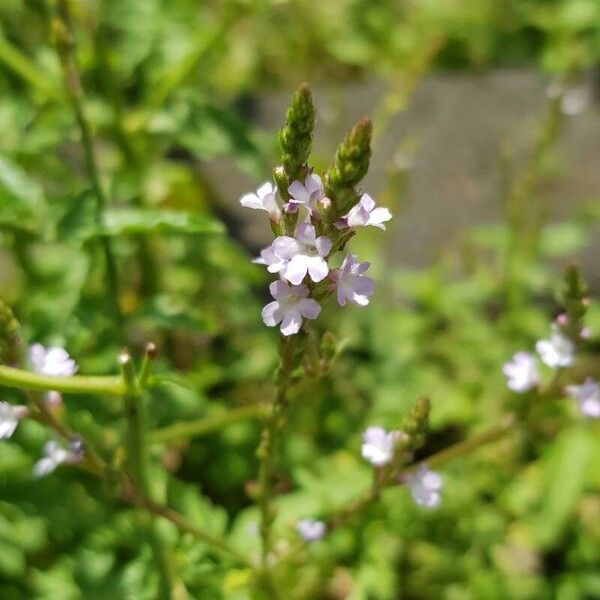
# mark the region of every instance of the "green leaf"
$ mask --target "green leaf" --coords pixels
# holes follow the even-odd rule
[[[102,227],[91,231],[89,237],[102,236],[114,236],[157,233],[202,234],[220,234],[224,232],[223,224],[209,216],[201,214],[193,214],[180,211],[144,209],[110,209],[105,212]]]
[[[559,539],[570,517],[584,490],[588,463],[594,454],[594,445],[593,440],[585,429],[575,428],[564,432],[557,441],[544,465],[547,481],[543,495],[544,503],[535,522],[535,532],[538,542],[542,548],[549,548]]]
[[[45,203],[44,194],[41,186],[34,181],[16,164],[4,157],[0,157],[0,227],[7,226],[12,229],[35,233],[40,230],[45,217]]]

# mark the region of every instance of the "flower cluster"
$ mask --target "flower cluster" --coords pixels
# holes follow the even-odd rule
[[[564,369],[573,365],[576,357],[576,343],[567,335],[566,331],[570,321],[566,314],[560,314],[552,325],[551,334],[547,339],[538,340],[534,346],[542,363],[553,370]],[[514,354],[510,361],[503,365],[503,372],[507,379],[507,387],[511,390],[518,393],[525,393],[537,387],[542,382],[537,358],[534,354],[524,351],[519,351]],[[600,385],[589,377],[580,385],[569,385],[565,387],[566,394],[577,401],[581,414],[586,417],[593,418],[600,418]],[[577,333],[577,337],[584,339],[588,338],[590,333],[588,328],[581,328]]]
[[[393,462],[396,452],[397,442],[403,438],[403,431],[387,431],[383,428],[378,426],[370,426],[363,432],[361,452],[363,458],[375,467],[380,468]],[[401,475],[399,482],[406,484],[409,489],[413,499],[417,505],[435,509],[441,502],[441,490],[443,482],[439,474],[430,470],[423,462],[414,470]]]
[[[345,306],[348,302],[365,307],[374,291],[374,281],[365,274],[371,264],[367,262],[359,262],[354,254],[347,254],[338,268],[332,268],[331,264],[338,253],[343,251],[346,242],[357,227],[372,225],[385,230],[384,223],[392,219],[388,208],[375,208],[375,201],[367,194],[363,194],[354,206],[332,225],[328,225],[326,215],[331,206],[331,200],[325,196],[325,190],[320,176],[311,172],[303,181],[295,180],[286,188],[289,196],[278,203],[276,188],[270,181],[260,186],[255,194],[247,194],[239,200],[243,206],[268,212],[273,225],[281,230],[287,214],[302,218],[287,235],[278,235],[268,247],[264,248],[253,262],[267,266],[269,273],[278,274],[280,279],[269,286],[274,300],[265,306],[262,312],[263,323],[271,327],[279,325],[282,335],[288,336],[299,332],[304,319],[316,319],[320,313],[322,301],[335,292],[339,306]]]

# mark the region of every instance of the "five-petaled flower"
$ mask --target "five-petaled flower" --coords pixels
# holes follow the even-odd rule
[[[395,445],[398,438],[398,432],[394,431],[388,432],[383,428],[378,426],[370,426],[363,432],[361,452],[362,457],[376,467],[380,467],[389,463],[393,458],[395,449]]]
[[[282,277],[294,285],[299,285],[308,273],[313,282],[320,282],[328,275],[329,269],[326,259],[332,247],[332,241],[326,236],[316,236],[315,227],[308,223],[300,223],[297,228],[295,238],[287,236],[280,236],[275,239],[272,245],[272,253],[266,248],[262,255],[272,273],[276,267]]]
[[[409,487],[413,499],[417,505],[424,506],[428,508],[436,508],[439,504],[441,500],[441,490],[443,483],[441,476],[437,473],[429,470],[426,464],[421,464],[414,472],[405,474],[402,478],[403,482]]]
[[[326,524],[322,521],[310,518],[306,518],[297,522],[296,529],[299,535],[307,542],[312,542],[317,541],[323,538],[326,532]]]
[[[536,349],[542,360],[549,368],[556,369],[571,366],[574,360],[575,346],[571,340],[563,334],[557,331],[553,331],[549,339],[539,340],[536,344]]]
[[[357,262],[355,255],[348,254],[345,258],[340,268],[331,272],[329,277],[336,283],[337,291],[337,299],[340,306],[344,306],[348,301],[360,306],[365,306],[369,304],[369,297],[374,293],[374,281],[370,278],[365,276],[364,274],[370,266],[370,262]]]
[[[311,215],[318,209],[318,203],[323,201],[325,196],[324,188],[321,178],[316,174],[310,174],[305,179],[304,184],[295,179],[288,188],[288,192],[291,197],[286,206],[286,211],[295,213],[300,205],[306,207]]]
[[[513,391],[521,393],[529,391],[539,383],[539,378],[536,357],[528,352],[521,351],[514,354],[511,360],[503,365],[503,374],[508,378],[507,387]]]
[[[262,313],[263,320],[266,325],[272,327],[281,323],[280,330],[285,337],[299,332],[303,318],[316,319],[322,309],[317,301],[308,297],[309,291],[305,285],[292,285],[280,280],[271,283],[269,290],[275,300],[264,307]]]
[[[364,193],[357,204],[344,216],[336,222],[336,226],[340,228],[349,227],[366,226],[370,225],[386,230],[384,223],[390,220],[392,216],[390,212],[387,208],[381,207],[376,208],[375,201],[368,194]]]
[[[580,385],[568,385],[565,389],[568,395],[576,400],[583,415],[590,418],[600,418],[600,384],[589,377]]]
[[[262,210],[268,212],[269,216],[272,221],[278,222],[281,216],[281,210],[276,199],[277,191],[274,185],[270,182],[265,182],[257,189],[256,193],[246,194],[240,198],[240,204],[245,207],[258,210]]]
[[[73,376],[77,370],[77,366],[75,362],[63,348],[59,347],[51,347],[47,349],[40,344],[35,344],[31,345],[28,352],[28,359],[32,369],[37,373],[48,376]]]

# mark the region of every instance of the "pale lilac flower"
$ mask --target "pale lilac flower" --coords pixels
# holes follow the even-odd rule
[[[278,222],[281,216],[281,210],[276,199],[277,191],[274,185],[270,182],[266,182],[257,189],[255,195],[254,193],[246,194],[240,198],[240,204],[245,207],[258,210],[262,210],[268,212],[271,220]]]
[[[443,483],[441,476],[437,473],[429,470],[426,464],[421,464],[414,472],[405,474],[403,480],[409,488],[414,501],[417,505],[429,508],[436,508],[439,504],[441,500],[441,490]]]
[[[537,385],[539,381],[539,375],[535,356],[527,352],[521,351],[514,354],[511,360],[503,365],[503,374],[508,378],[507,385],[510,390],[521,393],[528,391]]]
[[[323,538],[326,532],[326,524],[322,521],[309,518],[299,520],[296,525],[297,533],[307,542],[312,542],[317,541]]]
[[[337,286],[337,299],[340,306],[344,306],[348,300],[349,301],[360,306],[365,306],[369,304],[369,297],[374,293],[374,281],[370,278],[363,275],[370,266],[370,262],[357,262],[356,256],[349,254],[345,258],[340,268],[331,272],[330,276]]]
[[[283,277],[294,285],[299,285],[308,273],[313,282],[320,282],[329,274],[329,268],[325,259],[331,250],[333,242],[326,236],[316,237],[315,227],[308,223],[300,223],[297,228],[295,238],[284,236],[277,237],[272,244],[273,253],[272,258],[280,259],[285,262],[282,268],[280,262],[269,265],[273,269],[277,268]]]
[[[51,347],[47,349],[40,344],[37,343],[30,346],[28,353],[29,362],[33,371],[40,374],[50,376],[72,376],[78,370],[75,362],[63,348],[59,347]]]
[[[295,212],[299,206],[303,206],[307,208],[311,214],[318,208],[318,203],[322,201],[325,195],[324,188],[321,178],[316,174],[311,174],[306,177],[304,184],[297,180],[293,181],[288,188],[288,192],[291,196],[286,209],[290,212]]]
[[[280,257],[277,255],[273,246],[269,246],[260,251],[260,256],[252,260],[253,263],[267,266],[267,270],[272,273],[277,273],[284,269],[289,261]]]
[[[365,193],[361,197],[358,203],[343,217],[336,222],[337,228],[350,227],[365,226],[372,225],[383,230],[387,229],[383,223],[388,221],[393,217],[387,208],[380,207],[376,208],[375,201],[369,195]]]
[[[542,360],[548,367],[555,369],[563,367],[567,367],[573,364],[574,358],[575,347],[572,341],[564,335],[557,331],[553,331],[549,339],[539,340],[536,344],[536,349]]]
[[[362,457],[376,467],[380,467],[386,465],[393,459],[395,448],[395,444],[398,437],[398,432],[394,431],[388,432],[383,428],[378,426],[370,426],[363,432],[361,452]]]
[[[582,385],[568,385],[565,389],[568,394],[577,401],[581,412],[585,416],[591,418],[600,418],[600,385],[589,376]]]
[[[317,301],[308,297],[309,291],[305,285],[290,285],[283,281],[275,281],[269,286],[270,292],[275,301],[268,304],[263,308],[262,317],[265,324],[270,327],[276,326],[281,322],[280,332],[285,336],[298,333],[301,326],[303,317],[309,319],[316,319],[322,309]]]
[[[16,406],[0,401],[0,439],[7,439],[11,437],[17,427],[19,420],[25,417],[29,414],[29,409],[25,406],[20,405]]]
[[[68,448],[65,448],[57,442],[53,440],[47,441],[42,450],[43,456],[35,464],[33,468],[33,473],[35,477],[40,477],[50,474],[60,465],[66,463],[72,464],[77,462],[82,458],[83,448],[81,441],[77,438],[71,442]]]

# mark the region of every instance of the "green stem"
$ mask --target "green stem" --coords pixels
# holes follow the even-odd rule
[[[152,500],[154,495],[149,476],[149,456],[147,438],[147,427],[146,408],[143,391],[136,376],[131,358],[127,353],[123,352],[120,358],[123,374],[123,380],[126,390],[124,397],[128,428],[127,426],[128,459],[131,476],[135,485],[141,492],[144,498]],[[152,516],[149,525],[149,537],[157,565],[161,573],[161,597],[168,597],[176,579],[172,570],[167,552],[157,527],[156,517]],[[150,358],[147,351],[142,373],[141,382],[147,380]]]
[[[101,394],[115,396],[123,396],[125,388],[120,377],[115,376],[97,377],[81,376],[61,377],[47,376],[11,367],[0,365],[0,385],[26,390],[43,391],[53,390],[63,393]]]
[[[259,469],[258,478],[259,482],[258,503],[261,521],[260,526],[260,533],[262,546],[261,557],[261,584],[267,596],[274,599],[279,597],[271,576],[269,565],[269,556],[272,550],[272,527],[275,517],[275,510],[273,506],[273,490],[271,485],[275,470],[276,452],[279,434],[284,423],[285,413],[288,404],[287,395],[291,380],[295,350],[295,342],[293,338],[282,337],[280,344],[281,363],[278,372],[276,394],[261,435],[261,439],[257,453],[259,461]]]
[[[151,443],[168,443],[190,438],[202,436],[222,429],[228,425],[249,419],[262,416],[265,412],[265,407],[258,404],[256,405],[244,406],[234,409],[222,414],[213,415],[190,421],[175,423],[169,426],[150,432],[147,440]]]
[[[504,418],[502,422],[486,431],[473,437],[457,443],[426,458],[415,465],[414,469],[425,463],[429,468],[435,468],[464,455],[470,454],[482,446],[483,446],[501,439],[507,432],[511,430],[516,421],[514,415],[509,415]]]
[[[3,64],[29,84],[45,95],[55,97],[59,95],[57,90],[51,81],[49,82],[44,72],[39,69],[34,63],[11,44],[4,37],[0,36],[0,60]]]
[[[67,0],[59,0],[57,7],[57,16],[53,21],[53,32],[55,37],[56,49],[62,66],[65,90],[80,130],[87,174],[90,179],[96,200],[96,222],[98,226],[102,225],[103,216],[107,203],[107,197],[104,191],[95,157],[94,144],[90,126],[86,116],[83,104],[83,90],[81,82],[81,75],[75,52],[68,5]],[[119,302],[120,294],[116,261],[109,238],[101,235],[100,242],[105,259],[107,292],[108,300],[119,332],[122,332],[123,318]]]

